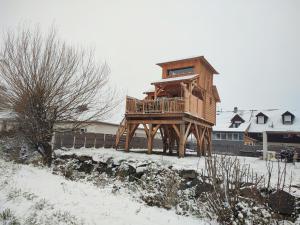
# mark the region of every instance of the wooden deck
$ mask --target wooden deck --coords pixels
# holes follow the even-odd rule
[[[180,113],[184,112],[185,108],[185,103],[183,98],[165,98],[153,100],[141,100],[134,98],[128,97],[127,95],[126,104],[126,114],[145,114],[150,115],[148,114],[163,113]]]

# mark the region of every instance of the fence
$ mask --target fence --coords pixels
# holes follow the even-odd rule
[[[87,148],[114,148],[115,146],[115,140],[116,136],[111,134],[95,133],[77,133],[66,132],[62,133],[56,133],[54,136],[54,149],[58,149],[62,147],[69,148],[74,148],[76,149],[84,147]],[[133,137],[130,147],[133,148],[147,149],[147,141],[146,137]],[[153,149],[154,148],[162,149],[162,141],[159,139],[154,139],[153,145]],[[119,147],[122,148],[122,145]],[[122,143],[122,138],[121,141]]]
[[[95,133],[77,133],[65,132],[63,133],[56,133],[54,137],[54,149],[58,149],[62,147],[69,148],[74,148],[76,149],[84,147],[87,148],[115,148],[115,140],[116,136],[111,134]],[[251,146],[245,145],[241,142],[237,141],[213,140],[212,144],[213,152],[219,154],[224,154],[240,156],[245,156],[258,157],[261,153],[256,150],[263,150],[262,145]],[[147,149],[147,141],[146,137],[133,137],[130,147],[137,149]],[[153,146],[154,149],[162,149],[162,139],[154,139]],[[268,148],[269,151],[274,151],[278,152],[284,147],[278,146],[269,145]],[[196,143],[188,142],[186,147],[190,149],[197,149]],[[121,143],[120,148],[122,149],[122,145],[125,141],[125,139],[121,139]],[[300,148],[295,150],[300,154]]]
[[[235,141],[217,140],[213,140],[212,144],[213,152],[221,154],[225,154],[241,156],[248,156],[257,157],[262,153],[257,150],[263,150],[263,146],[262,145],[258,145],[252,146],[246,145],[245,146],[243,142]],[[272,151],[279,152],[284,148],[283,146],[275,145],[268,145],[268,151]],[[300,149],[296,148],[295,147],[295,151],[300,152]]]

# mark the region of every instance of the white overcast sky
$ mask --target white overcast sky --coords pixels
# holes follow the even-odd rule
[[[144,90],[148,89],[151,81],[160,79],[161,71],[155,64],[162,61],[199,55],[204,55],[220,74],[214,77],[222,101],[217,108],[230,111],[235,105],[242,109],[258,109],[281,108],[300,111],[300,75],[298,67],[300,63],[300,0],[294,0],[173,0],[153,0],[149,1],[137,0],[53,0],[0,0],[0,29],[14,28],[22,22],[30,23],[34,25],[38,23],[43,29],[47,29],[53,23],[57,26],[60,37],[66,41],[78,46],[95,48],[97,57],[101,61],[107,61],[111,68],[111,81],[125,94],[141,98]],[[123,107],[117,115],[118,120],[123,112]]]

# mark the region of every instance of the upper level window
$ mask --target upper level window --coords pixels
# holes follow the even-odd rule
[[[257,119],[257,123],[260,124],[264,124],[265,122],[264,116],[258,116]]]
[[[290,115],[285,115],[284,118],[284,123],[286,123],[287,124],[292,122],[292,116]]]
[[[283,124],[293,124],[293,121],[295,117],[293,114],[288,111],[287,111],[283,114],[282,115],[282,120]]]
[[[184,67],[186,68],[170,69],[168,71],[168,76],[174,76],[184,74],[194,74],[194,67]]]
[[[268,120],[268,116],[267,116],[263,113],[261,112],[256,115],[257,119],[257,124],[265,124]]]
[[[233,125],[232,123],[232,128],[237,128],[241,125],[242,121],[234,121]]]

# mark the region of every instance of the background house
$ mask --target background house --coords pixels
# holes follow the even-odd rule
[[[268,135],[268,142],[270,145],[283,146],[291,147],[300,148],[300,116],[297,112],[293,111],[281,110],[262,110],[264,111],[259,111],[252,117],[251,124],[248,131],[248,136],[253,139],[257,140],[258,144],[262,142],[262,134],[265,130]]]
[[[119,124],[115,123],[110,123],[96,120],[83,123],[77,129],[73,129],[78,123],[78,121],[71,121],[57,122],[54,127],[56,131],[53,138],[53,146],[55,149],[63,147],[70,148],[78,148],[85,147],[90,148],[94,147],[99,148],[104,147],[109,148],[113,148],[115,144],[115,136],[119,126]],[[0,111],[0,136],[1,134],[5,135],[16,130],[18,125],[15,116],[12,112],[8,111]],[[132,145],[133,148],[147,148],[146,134],[143,128],[138,128],[135,133],[133,138]],[[154,140],[154,148],[162,148],[162,142],[160,137],[160,133],[157,133]],[[126,142],[123,138],[120,142]]]
[[[269,150],[279,151],[282,149],[290,148],[299,151],[300,149],[300,116],[297,112],[277,109],[263,110],[239,110],[236,106],[233,111],[217,111],[217,124],[213,128],[213,147],[216,152],[227,152],[235,154],[239,154],[240,151],[253,151],[262,149],[262,134],[265,130],[268,135],[268,142]]]

